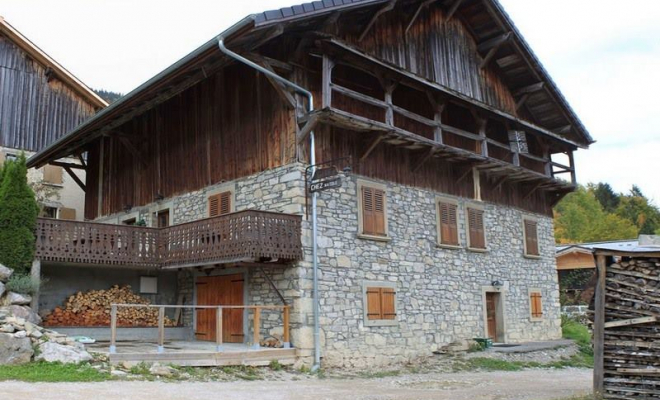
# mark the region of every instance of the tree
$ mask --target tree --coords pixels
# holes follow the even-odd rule
[[[27,182],[27,171],[25,155],[21,155],[16,161],[9,161],[5,163],[2,173],[2,180],[0,184],[0,263],[15,270],[19,274],[28,272],[34,257],[35,245],[34,231],[36,226],[36,220],[39,210],[34,193]]]
[[[637,238],[638,228],[629,221],[615,214],[606,213],[593,192],[580,185],[577,191],[566,196],[555,208],[555,238],[558,243],[574,243]]]
[[[603,183],[601,182],[595,185],[591,184],[589,186],[589,190],[593,191],[596,198],[606,212],[610,213],[614,213],[620,202],[621,195],[614,192],[613,188],[607,183]]]

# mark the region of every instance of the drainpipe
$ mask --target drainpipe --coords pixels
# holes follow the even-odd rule
[[[264,74],[286,86],[292,89],[296,92],[307,97],[307,111],[311,113],[314,109],[313,94],[306,89],[280,76],[228,49],[224,43],[225,38],[254,22],[254,17],[250,16],[241,21],[224,32],[218,38],[218,45],[221,51],[228,56]],[[312,240],[313,274],[313,306],[314,328],[314,364],[312,368],[312,372],[316,372],[320,367],[320,338],[318,274],[317,237],[317,194],[315,191],[312,195]],[[310,133],[310,163],[312,166],[316,164],[315,148],[315,136],[313,130]],[[314,175],[315,167],[312,167],[311,171]]]

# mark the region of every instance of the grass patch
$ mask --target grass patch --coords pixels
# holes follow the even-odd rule
[[[469,371],[473,370],[494,371],[520,371],[526,368],[540,368],[544,366],[543,364],[536,362],[509,361],[505,360],[482,357],[480,357],[462,360],[454,365],[454,371]]]
[[[594,355],[591,343],[591,334],[586,326],[573,319],[565,317],[562,317],[562,332],[564,338],[574,340],[578,346],[579,352],[568,360],[559,362],[556,367],[570,367],[593,368],[594,362]]]
[[[93,368],[88,364],[67,364],[55,363],[37,362],[22,365],[8,366],[0,366],[0,381],[15,380],[29,382],[99,382],[111,379],[110,373],[101,372]]]
[[[369,379],[374,378],[382,378],[399,376],[402,372],[398,370],[392,370],[386,371],[388,370],[384,371],[368,372],[363,372],[359,374],[360,377]]]

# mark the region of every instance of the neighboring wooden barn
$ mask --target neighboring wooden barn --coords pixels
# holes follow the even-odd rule
[[[595,250],[597,262],[598,280],[595,296],[594,341],[595,364],[594,373],[594,392],[597,398],[612,399],[660,399],[660,239],[656,237],[642,236],[638,246],[632,248],[620,246],[616,244],[605,244]]]

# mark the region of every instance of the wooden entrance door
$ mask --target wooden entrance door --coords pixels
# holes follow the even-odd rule
[[[197,305],[244,305],[244,278],[242,274],[236,274],[234,275],[199,277],[196,282],[197,296]],[[244,309],[223,309],[223,342],[232,343],[242,343],[244,339],[243,319]],[[197,311],[196,331],[195,333],[197,340],[202,340],[215,341],[216,313],[216,309],[201,309]]]
[[[497,340],[497,325],[498,323],[497,318],[497,313],[498,293],[486,293],[486,311],[487,329],[487,333],[488,337],[494,340]]]

